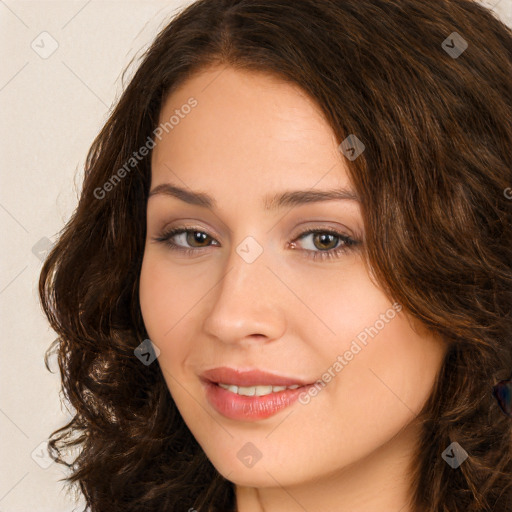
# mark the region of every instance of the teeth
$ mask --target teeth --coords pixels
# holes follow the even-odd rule
[[[278,392],[283,391],[286,389],[297,389],[300,385],[284,386],[272,386],[268,385],[254,386],[245,387],[218,383],[219,386],[231,392],[244,396],[264,396],[269,394]]]
[[[235,391],[237,394],[245,396],[255,396],[259,390],[255,387],[238,387],[237,391]],[[257,396],[261,396],[258,392]],[[270,391],[272,391],[272,388],[270,388]]]

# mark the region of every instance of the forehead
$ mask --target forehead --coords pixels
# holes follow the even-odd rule
[[[228,67],[212,67],[198,73],[185,82],[166,99],[160,113],[159,126],[166,127],[152,152],[152,186],[177,178],[185,180],[187,185],[215,190],[222,184],[229,184],[233,191],[245,190],[248,195],[261,189],[263,184],[269,184],[278,189],[294,187],[312,188],[318,183],[324,188],[346,187],[350,185],[335,135],[315,102],[296,85],[265,73],[235,70]]]

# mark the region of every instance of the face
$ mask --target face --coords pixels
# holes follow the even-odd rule
[[[390,440],[404,436],[429,395],[445,351],[443,343],[410,320],[395,302],[388,298],[370,276],[363,260],[364,232],[361,207],[348,176],[336,138],[313,101],[296,87],[264,74],[214,68],[193,76],[167,99],[161,111],[160,124],[176,116],[157,140],[152,156],[151,190],[147,208],[147,237],[140,279],[140,304],[148,336],[161,352],[157,360],[172,396],[186,424],[218,471],[236,484],[254,486],[292,485],[335,473],[376,453]],[[341,191],[338,196],[322,197],[324,191]]]

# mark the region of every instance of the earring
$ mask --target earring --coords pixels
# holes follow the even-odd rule
[[[512,378],[510,379],[501,381],[492,388],[492,393],[499,405],[502,411],[508,416],[512,419]]]

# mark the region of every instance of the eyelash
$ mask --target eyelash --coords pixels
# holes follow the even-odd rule
[[[340,257],[356,246],[360,244],[360,242],[342,233],[328,229],[309,229],[300,234],[294,241],[306,237],[307,235],[320,233],[334,236],[340,239],[342,243],[339,247],[323,251],[304,250],[309,254],[306,257],[316,260],[336,259]],[[153,240],[160,243],[163,243],[173,250],[182,252],[186,256],[191,256],[192,254],[208,247],[190,248],[183,248],[171,240],[174,235],[193,232],[205,233],[210,238],[214,238],[209,236],[206,232],[199,228],[195,227],[178,226],[170,229],[162,233],[159,237],[155,237]]]

